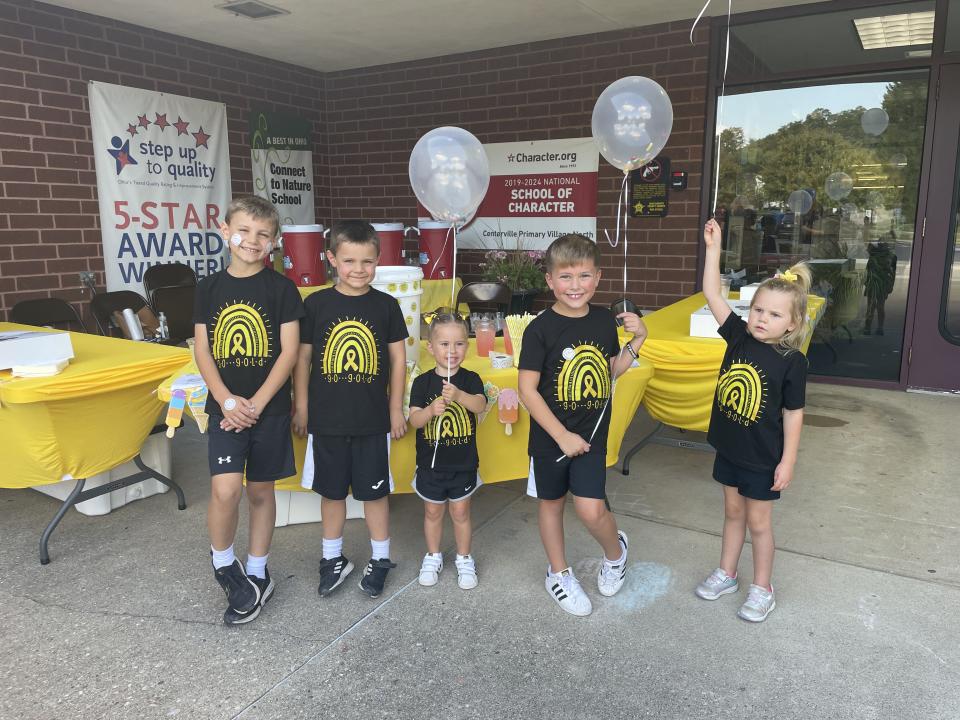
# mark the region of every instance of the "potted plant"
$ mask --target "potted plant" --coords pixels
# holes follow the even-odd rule
[[[522,249],[510,250],[501,248],[488,251],[481,265],[484,280],[501,282],[510,287],[513,295],[509,311],[511,315],[531,311],[534,298],[546,289],[543,264],[544,252],[537,250],[526,250]]]

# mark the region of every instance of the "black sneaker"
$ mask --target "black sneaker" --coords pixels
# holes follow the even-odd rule
[[[239,559],[235,559],[231,565],[214,569],[215,577],[217,581],[223,589],[227,598],[229,608],[240,614],[247,614],[257,608],[260,601],[260,588],[247,576]]]
[[[331,594],[337,587],[341,585],[346,578],[354,569],[354,565],[345,557],[342,555],[338,557],[330,559],[322,559],[319,566],[320,580],[318,588],[318,592],[321,597],[325,597]]]
[[[251,611],[247,613],[240,613],[229,607],[224,614],[223,619],[224,623],[228,625],[239,625],[247,623],[255,619],[259,615],[261,610],[273,595],[275,586],[270,576],[269,571],[265,568],[265,578],[262,579],[254,575],[249,575],[248,579],[256,585],[260,593],[260,598],[256,607]]]
[[[372,598],[376,598],[382,593],[386,577],[390,569],[397,567],[397,565],[386,558],[376,560],[371,558],[366,567],[362,578],[358,586]]]

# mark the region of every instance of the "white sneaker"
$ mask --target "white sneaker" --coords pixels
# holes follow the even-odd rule
[[[443,557],[441,553],[432,554],[428,552],[424,557],[421,567],[419,577],[419,584],[423,586],[432,586],[436,585],[443,567]]]
[[[565,611],[573,615],[581,617],[590,615],[592,611],[592,605],[590,599],[583,590],[579,582],[574,575],[572,569],[568,567],[557,574],[547,573],[545,580],[545,586],[547,591],[557,604]]]
[[[601,594],[607,597],[615,595],[620,589],[624,583],[626,572],[628,542],[626,534],[619,530],[618,535],[619,542],[622,549],[621,555],[622,561],[616,564],[610,564],[604,556],[601,561],[601,566],[597,576],[598,589]]]
[[[458,584],[461,589],[467,590],[477,587],[478,581],[474,558],[470,555],[462,556],[458,554],[455,561],[458,574]]]

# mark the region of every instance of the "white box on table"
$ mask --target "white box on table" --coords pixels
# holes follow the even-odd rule
[[[708,306],[706,304],[690,315],[690,337],[720,338],[718,331],[719,326]],[[749,303],[734,299],[727,299],[730,309],[746,321],[749,312]]]
[[[54,365],[63,360],[73,359],[74,355],[69,333],[63,331],[51,332],[10,330],[0,333],[0,369],[8,369],[15,366]]]
[[[157,480],[151,478],[83,502],[74,506],[80,513],[90,516],[104,515],[133,501],[168,491],[168,487]],[[139,454],[146,465],[171,479],[172,465],[171,442],[162,434],[149,435]],[[84,490],[93,489],[140,471],[131,460],[111,470],[86,479]],[[33,487],[33,489],[61,500],[65,500],[75,486],[76,479],[69,479],[58,483]]]
[[[749,306],[758,288],[760,287],[761,283],[753,283],[751,284],[742,286],[739,291],[739,298],[740,302]]]
[[[282,527],[290,524],[317,523],[321,522],[321,496],[314,492],[276,490],[276,514],[275,527]],[[346,501],[346,519],[364,518],[363,504],[348,494]]]

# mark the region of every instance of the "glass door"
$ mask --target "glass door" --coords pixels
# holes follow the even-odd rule
[[[933,148],[918,277],[911,346],[908,351],[907,382],[911,388],[960,392],[960,96],[955,89],[960,87],[960,64],[940,65],[939,90],[933,122]]]
[[[738,284],[759,281],[802,260],[814,273],[813,292],[826,299],[826,308],[816,327],[808,356],[811,374],[900,384],[919,185],[926,116],[929,69],[817,81],[795,82],[790,86],[740,88],[726,98],[716,122],[720,144],[716,218],[724,230],[724,269],[735,274]]]

